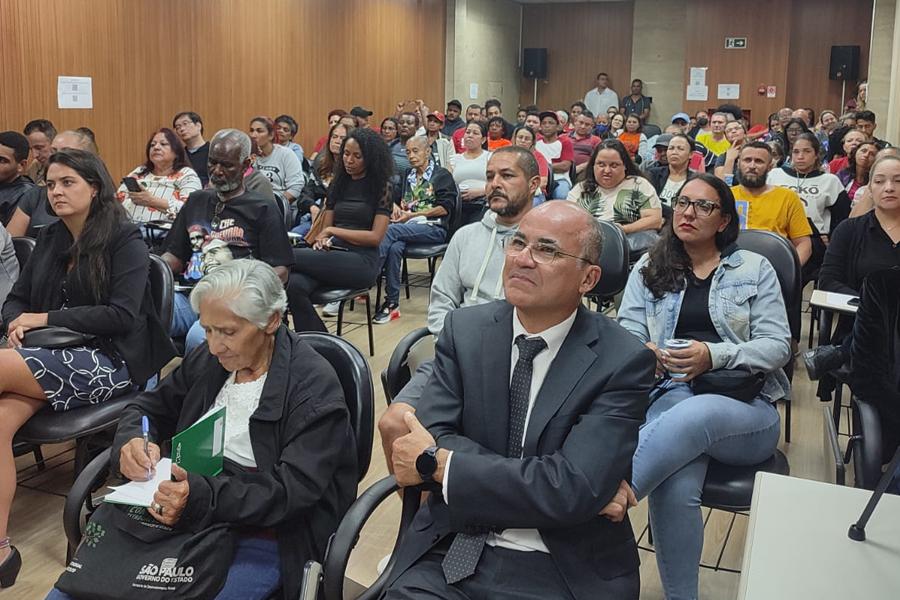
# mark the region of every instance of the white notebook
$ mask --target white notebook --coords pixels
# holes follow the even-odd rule
[[[124,485],[112,487],[113,492],[104,497],[105,502],[137,506],[149,507],[153,501],[153,497],[160,483],[171,480],[171,459],[163,458],[157,463],[153,479],[146,481],[132,481]]]

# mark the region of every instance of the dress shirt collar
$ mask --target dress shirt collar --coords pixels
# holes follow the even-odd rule
[[[515,347],[515,340],[521,333],[530,338],[539,337],[543,339],[547,345],[550,355],[554,356],[558,352],[571,329],[577,315],[577,309],[567,318],[561,322],[543,331],[533,334],[527,332],[519,319],[517,308],[514,308],[513,317],[513,347]]]

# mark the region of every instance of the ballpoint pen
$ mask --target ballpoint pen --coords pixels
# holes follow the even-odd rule
[[[149,422],[148,418],[145,414],[142,418],[142,434],[144,445],[144,451],[148,458],[150,457],[149,448]],[[148,482],[152,477],[152,466],[148,468]]]

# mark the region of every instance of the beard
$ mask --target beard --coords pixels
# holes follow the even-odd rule
[[[743,186],[749,189],[759,189],[765,187],[767,178],[767,172],[760,175],[754,175],[745,173],[740,170],[740,181]]]
[[[512,198],[500,193],[493,193],[488,199],[488,204],[491,210],[501,217],[511,217],[520,214],[526,206],[534,200],[526,195],[521,198]],[[492,205],[492,199],[502,199],[506,201],[502,207],[494,208]]]
[[[210,179],[210,183],[217,192],[221,194],[226,194],[234,191],[239,188],[241,184],[241,180],[236,180],[232,181],[224,180],[219,181]]]

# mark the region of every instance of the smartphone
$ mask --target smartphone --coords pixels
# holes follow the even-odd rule
[[[139,192],[144,191],[142,187],[138,182],[136,178],[128,176],[123,178],[122,181],[126,188],[130,192]]]
[[[851,297],[847,302],[848,305],[853,306],[857,306],[857,308],[860,304],[860,298],[858,297]]]

